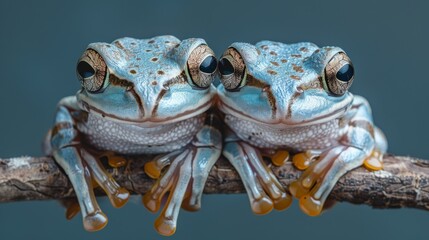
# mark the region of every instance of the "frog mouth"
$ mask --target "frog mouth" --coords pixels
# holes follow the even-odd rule
[[[249,121],[254,122],[258,124],[266,125],[268,127],[278,128],[301,127],[311,125],[318,124],[330,121],[334,119],[339,118],[344,115],[344,113],[350,109],[351,103],[330,113],[307,120],[300,121],[296,121],[288,119],[280,118],[272,119],[272,121],[264,121],[256,119],[249,115],[226,104],[219,100],[218,105],[219,109],[226,114],[229,114],[240,119]]]
[[[78,104],[81,109],[89,113],[93,113],[106,119],[117,122],[131,124],[149,126],[154,126],[171,123],[179,122],[202,114],[210,108],[214,103],[214,101],[209,101],[205,103],[194,109],[186,111],[174,116],[162,118],[159,118],[151,116],[147,118],[141,117],[137,119],[127,118],[122,117],[112,114],[107,113],[95,107],[90,105],[83,100],[79,100]]]

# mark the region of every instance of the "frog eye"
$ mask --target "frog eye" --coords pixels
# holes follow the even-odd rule
[[[350,59],[344,52],[340,52],[335,54],[328,63],[325,68],[324,75],[324,84],[331,93],[339,96],[344,94],[348,90],[352,83],[354,79],[354,69]]]
[[[187,64],[187,73],[188,77],[191,81],[192,85],[198,88],[208,88],[212,82],[215,77],[217,68],[217,60],[214,56],[213,51],[206,45],[200,45],[192,51],[188,59]]]
[[[82,86],[88,91],[94,93],[100,90],[104,84],[106,77],[107,70],[107,66],[105,62],[99,53],[92,49],[87,49],[83,54],[79,60],[77,66],[76,70],[78,78],[80,81]]]
[[[238,90],[245,85],[246,79],[246,66],[241,56],[236,49],[232,48],[228,48],[223,55],[219,62],[219,71],[221,75],[220,79],[222,83],[226,90],[235,91],[233,90]]]

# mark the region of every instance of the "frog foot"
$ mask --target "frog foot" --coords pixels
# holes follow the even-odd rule
[[[156,212],[160,209],[163,198],[168,191],[169,193],[168,198],[164,206],[160,215],[156,220],[154,225],[156,230],[162,235],[169,236],[175,233],[179,211],[181,206],[186,210],[195,211],[201,208],[201,199],[205,183],[212,167],[220,156],[221,152],[221,139],[220,132],[209,127],[202,129],[196,137],[196,140],[192,142],[186,150],[178,150],[155,159],[145,164],[145,172],[151,177],[157,179],[156,183],[152,187],[142,198],[143,203],[148,210],[152,212]],[[201,136],[205,137],[211,134],[210,141],[203,140]]]
[[[268,214],[273,208],[277,210],[283,210],[289,207],[292,201],[291,196],[286,191],[274,175],[269,167],[265,164],[259,151],[246,143],[241,141],[235,141],[231,142],[227,142],[224,147],[223,154],[231,163],[239,174],[247,191],[252,211],[256,214]],[[284,160],[285,155],[283,151],[280,155]],[[273,160],[280,164],[281,161]]]
[[[88,231],[96,231],[100,230],[106,226],[108,221],[107,217],[101,210],[96,202],[93,190],[94,188],[101,187],[106,193],[112,205],[118,208],[123,206],[128,201],[129,193],[125,188],[120,187],[107,171],[104,168],[95,155],[82,148],[80,150],[80,155],[84,161],[82,163],[85,169],[84,173],[85,185],[88,189],[86,190],[80,187],[81,191],[86,191],[85,197],[78,194],[78,199],[70,199],[63,201],[63,205],[66,207],[66,218],[70,219],[77,215],[80,210],[82,213],[84,228]],[[84,208],[80,207],[84,205]]]
[[[318,161],[314,161],[303,173],[297,181],[291,183],[289,189],[292,194],[299,199],[300,208],[307,214],[311,216],[317,216],[322,212],[325,202],[331,191],[341,176],[343,176],[346,172],[362,165],[367,154],[361,149],[350,146],[337,146],[325,152],[319,157]]]

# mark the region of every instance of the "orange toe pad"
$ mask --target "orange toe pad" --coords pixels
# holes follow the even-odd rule
[[[276,166],[280,166],[284,165],[285,162],[289,160],[289,151],[279,150],[272,156],[271,155],[271,160],[274,165]]]
[[[315,199],[309,195],[302,195],[304,196],[300,197],[299,204],[303,212],[310,216],[319,216],[323,208],[323,205],[319,200]]]

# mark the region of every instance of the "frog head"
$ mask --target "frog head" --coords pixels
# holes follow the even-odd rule
[[[311,43],[286,44],[269,41],[262,41],[254,45],[243,43],[233,43],[224,53],[219,61],[219,71],[221,75],[221,84],[218,88],[219,100],[219,107],[223,112],[240,118],[272,125],[276,124],[297,126],[313,124],[342,116],[351,105],[354,96],[347,91],[354,79],[354,69],[350,60],[343,50],[337,47],[324,47],[320,48]]]
[[[77,74],[82,86],[77,95],[78,105],[85,111],[97,114],[115,121],[135,123],[149,123],[153,124],[178,121],[192,117],[204,112],[212,105],[216,89],[211,83],[217,72],[217,62],[213,52],[202,39],[194,38],[181,41],[173,36],[160,36],[148,39],[121,38],[110,43],[93,43],[89,45],[79,60],[77,66]]]

